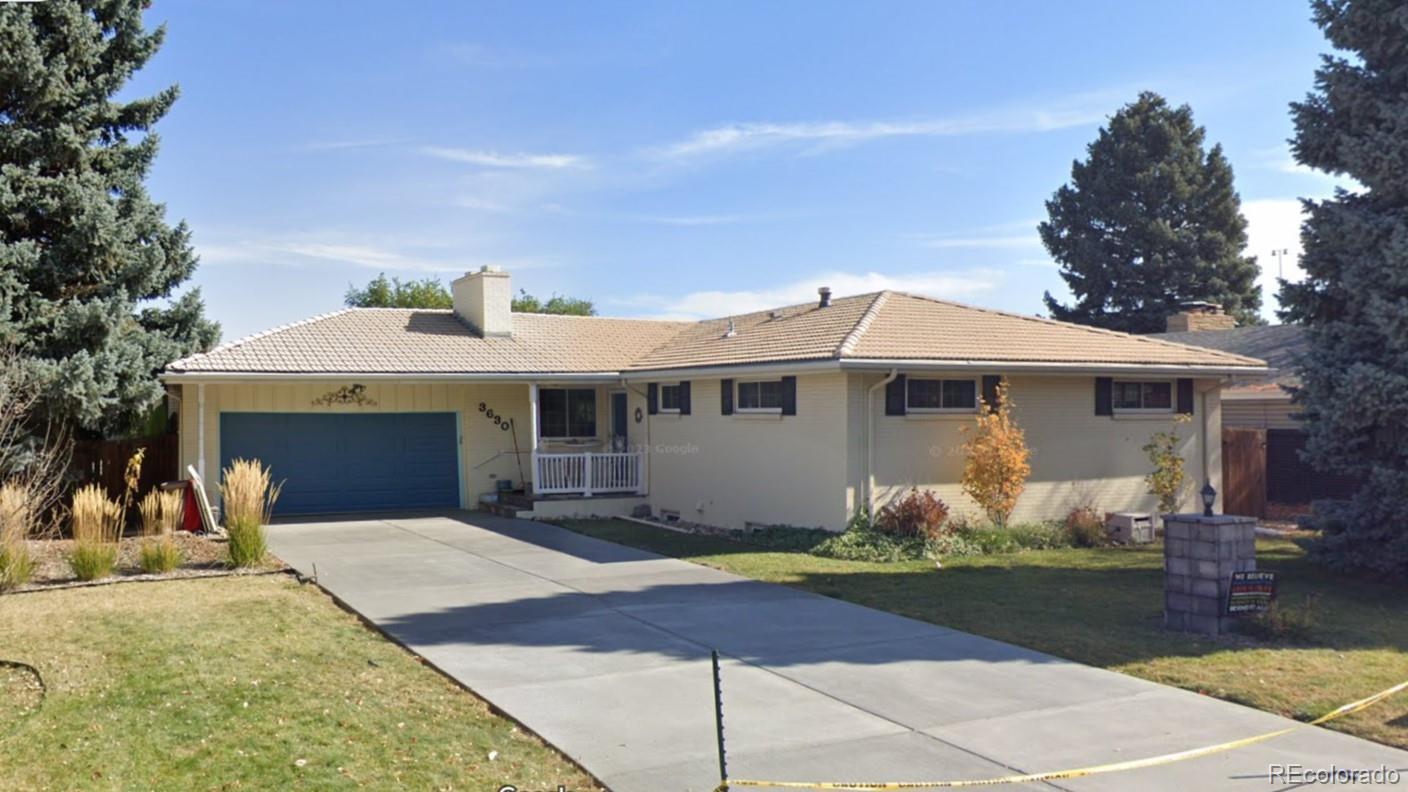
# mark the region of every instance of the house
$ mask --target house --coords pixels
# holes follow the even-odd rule
[[[978,512],[960,489],[963,429],[972,423],[980,398],[1007,377],[1015,411],[1032,449],[1032,473],[1014,519],[1062,517],[1076,502],[1107,510],[1153,509],[1143,478],[1150,467],[1142,447],[1153,432],[1177,426],[1190,479],[1220,484],[1221,388],[1228,377],[1265,373],[1260,359],[887,291],[835,298],[822,288],[817,302],[705,321],[681,322],[511,313],[510,275],[486,268],[452,283],[454,310],[346,309],[258,334],[170,364],[163,377],[179,400],[182,464],[194,464],[207,480],[235,457],[258,457],[284,482],[280,514],[424,507],[469,507],[500,488],[527,489],[520,502],[528,515],[625,514],[647,505],[657,516],[723,527],[782,524],[840,529],[865,503],[880,505],[913,486],[931,489],[959,512]]]
[[[1236,327],[1233,318],[1222,313],[1220,307],[1209,303],[1189,303],[1179,312],[1168,317],[1167,332],[1148,336],[1161,340],[1263,359],[1269,367],[1264,373],[1235,375],[1222,391],[1222,425],[1228,429],[1253,429],[1263,433],[1265,500],[1277,503],[1304,503],[1317,499],[1348,497],[1360,484],[1355,478],[1320,473],[1301,460],[1300,453],[1307,441],[1299,407],[1292,402],[1291,390],[1300,383],[1295,368],[1309,346],[1303,326],[1281,325]]]

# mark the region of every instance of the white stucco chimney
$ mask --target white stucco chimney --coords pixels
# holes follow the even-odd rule
[[[451,283],[453,309],[456,314],[486,337],[506,337],[512,334],[512,292],[509,274],[487,264],[476,272],[468,273]]]

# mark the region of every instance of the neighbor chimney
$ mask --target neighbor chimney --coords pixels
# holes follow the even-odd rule
[[[823,286],[818,289],[819,299],[819,307],[824,308],[830,305],[832,293],[830,287]]]
[[[1224,313],[1221,306],[1214,303],[1198,301],[1180,303],[1180,311],[1166,318],[1166,332],[1190,332],[1233,329],[1236,325],[1235,318]]]
[[[497,268],[486,265],[477,272],[468,273],[451,283],[453,310],[460,318],[486,337],[506,337],[511,335],[512,325],[512,293],[509,274]]]

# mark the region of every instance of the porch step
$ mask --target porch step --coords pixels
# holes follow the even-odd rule
[[[515,518],[519,515],[520,511],[531,511],[531,504],[526,509],[518,506],[505,503],[481,503],[477,504],[479,510],[498,516],[510,518]]]

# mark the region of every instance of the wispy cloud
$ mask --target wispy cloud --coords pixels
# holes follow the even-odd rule
[[[419,149],[422,154],[449,161],[494,168],[521,169],[556,169],[589,167],[589,160],[578,155],[558,154],[506,153],[484,150],[426,146]]]
[[[715,290],[689,292],[681,295],[641,295],[612,302],[642,313],[661,318],[682,319],[715,318],[814,300],[818,286],[829,286],[839,296],[891,289],[944,298],[963,298],[991,291],[1002,283],[1002,273],[993,270],[976,269],[956,272],[936,271],[898,274],[834,271],[819,273],[812,277],[769,288],[731,291]]]
[[[1001,110],[958,117],[915,120],[880,120],[793,122],[789,123],[755,122],[726,124],[698,131],[682,140],[654,148],[649,152],[661,159],[685,159],[709,155],[718,155],[792,144],[832,147],[854,145],[888,138],[960,136],[987,133],[1015,133],[1048,131],[1092,124],[1103,120],[1108,111],[1108,99],[1097,103],[1085,99],[1068,107],[1056,109]]]
[[[1011,249],[1036,248],[1042,245],[1037,229],[1040,219],[1032,219],[975,227],[960,233],[922,233],[905,235],[910,239],[925,247],[937,249]]]
[[[290,266],[323,265],[338,265],[392,272],[459,273],[475,269],[484,264],[494,264],[517,270],[545,267],[543,261],[464,256],[461,252],[466,245],[449,241],[400,244],[393,241],[364,239],[353,235],[329,232],[324,234],[288,237],[237,238],[214,243],[198,243],[195,248],[205,264],[217,264],[239,262],[255,262]]]

